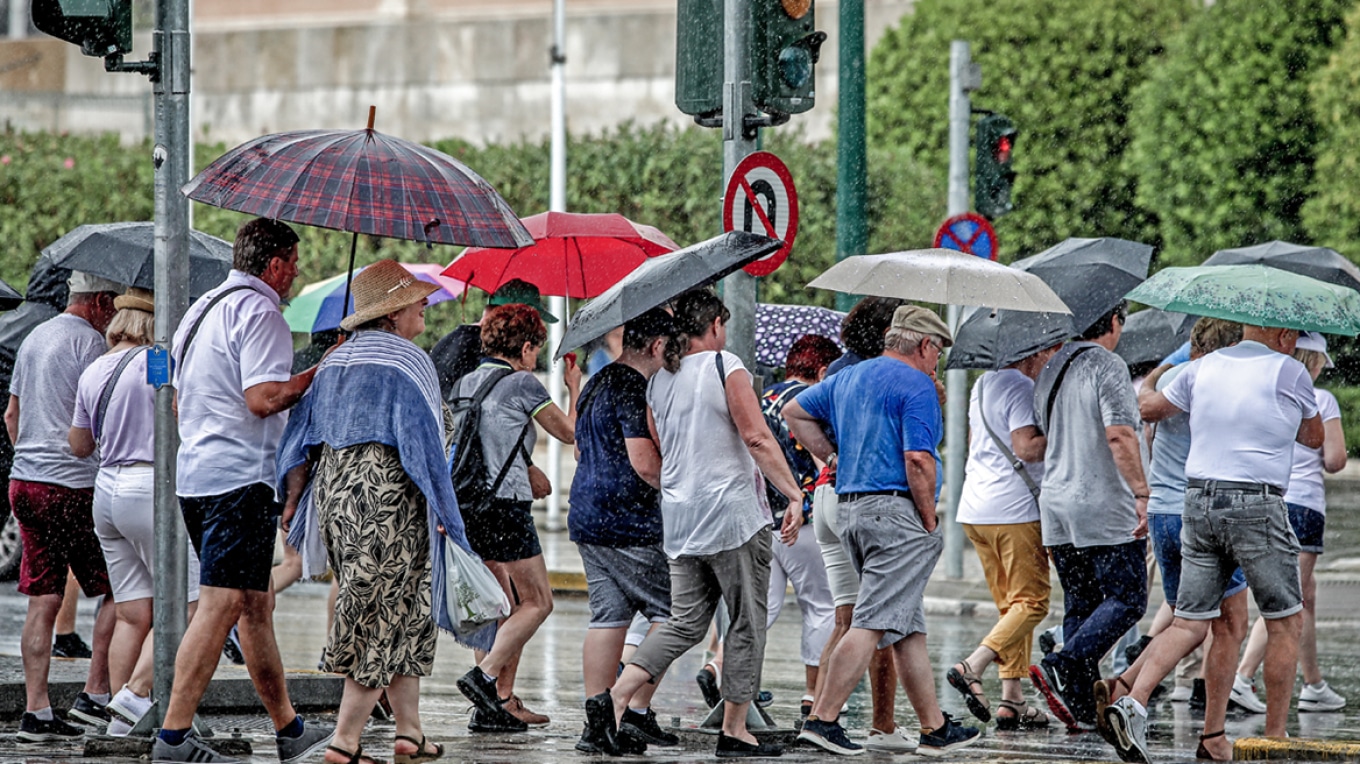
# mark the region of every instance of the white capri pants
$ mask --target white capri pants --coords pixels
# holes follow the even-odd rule
[[[816,487],[814,494],[813,523],[815,536],[820,548],[835,607],[856,605],[859,591],[859,578],[841,542],[838,514],[839,500],[832,485],[828,483]]]
[[[93,503],[94,526],[106,560],[114,601],[118,603],[154,597],[155,549],[154,516],[154,467],[145,464],[102,467],[97,474]],[[188,602],[198,600],[199,580],[199,560],[192,546],[186,541],[188,548]]]
[[[805,666],[818,666],[821,654],[834,628],[835,607],[821,550],[812,528],[806,527],[801,529],[794,546],[788,546],[777,540],[772,545],[773,552],[767,603],[768,610],[767,629],[775,623],[784,604],[787,585],[791,581],[802,616],[801,656]],[[798,511],[798,507],[790,507],[789,511]]]

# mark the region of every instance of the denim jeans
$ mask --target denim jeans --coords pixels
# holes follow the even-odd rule
[[[1044,661],[1057,669],[1064,682],[1063,700],[1079,721],[1093,723],[1095,719],[1094,701],[1091,690],[1094,681],[1099,678],[1099,660],[1144,615],[1147,604],[1147,574],[1145,566],[1146,540],[1138,539],[1122,544],[1079,548],[1069,544],[1049,548],[1064,594],[1065,615],[1063,624],[1064,640],[1062,649],[1045,656]]]

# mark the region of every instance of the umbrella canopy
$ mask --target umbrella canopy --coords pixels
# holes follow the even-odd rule
[[[793,344],[804,335],[813,334],[824,336],[840,344],[840,329],[846,314],[823,307],[802,305],[758,304],[756,310],[755,333],[757,363],[773,368],[782,368],[786,362],[788,353]]]
[[[1073,327],[1078,335],[1119,304],[1128,292],[1146,279],[1153,251],[1149,245],[1116,238],[1070,238],[1037,255],[1014,262],[1013,267],[1036,275],[1051,287],[1071,310]]]
[[[783,247],[781,240],[742,231],[732,231],[675,252],[649,259],[603,293],[580,309],[572,319],[555,354],[555,358],[560,358],[571,349],[583,346],[650,309],[663,305],[688,290],[707,285],[758,259]]]
[[[808,286],[841,292],[965,306],[982,306],[1023,311],[1070,312],[1058,295],[1036,276],[975,256],[944,249],[925,249],[886,254],[851,256],[837,263],[811,282]]]
[[[535,240],[532,245],[515,249],[476,247],[467,249],[452,262],[444,272],[448,276],[465,281],[491,294],[509,281],[519,279],[535,285],[542,294],[585,299],[596,297],[650,257],[673,251],[679,247],[671,239],[654,227],[635,223],[618,214],[594,214],[548,212],[524,218],[522,222]]]
[[[534,242],[512,210],[490,184],[456,159],[430,148],[378,132],[371,127],[355,131],[317,130],[271,134],[244,143],[218,158],[181,189],[196,201],[253,215],[312,226],[419,242],[500,247],[526,247]]]
[[[66,307],[68,298],[67,281],[70,270],[53,265],[51,257],[40,256],[30,275],[25,300],[17,309],[0,316],[0,384],[7,390],[15,356],[20,345],[34,327],[57,314]]]
[[[1158,362],[1167,357],[1188,340],[1195,318],[1179,312],[1170,312],[1154,308],[1148,308],[1129,315],[1115,351],[1130,366],[1151,362]]]
[[[311,333],[337,329],[343,317],[354,311],[353,298],[342,312],[342,303],[346,296],[346,274],[339,275],[308,285],[288,305],[283,314],[291,330],[298,333]],[[427,299],[430,305],[457,298],[463,292],[466,284],[441,274],[442,266],[435,264],[401,264],[401,266],[419,280],[438,285],[439,289],[429,295]],[[356,274],[364,269],[358,268]]]
[[[1360,290],[1360,269],[1343,255],[1329,248],[1299,245],[1279,240],[1247,247],[1219,250],[1204,262],[1205,266],[1249,264],[1259,264],[1297,273],[1326,282]]]
[[[1071,316],[1067,314],[973,308],[964,315],[955,334],[955,342],[949,353],[946,369],[999,369],[1004,368],[1042,350],[1064,341],[1074,335]]]
[[[1360,334],[1360,292],[1280,269],[1259,265],[1207,266],[1163,269],[1127,295],[1128,299],[1172,311],[1224,319],[1257,326],[1286,328],[1352,336]]]
[[[154,290],[154,223],[149,221],[81,225],[48,246],[42,253],[57,267],[82,271],[126,285]],[[232,245],[219,238],[194,230],[189,235],[189,280],[190,298],[194,299],[221,283],[227,276],[232,266]]]
[[[5,311],[18,308],[25,298],[21,294],[7,283],[0,279],[0,311]]]

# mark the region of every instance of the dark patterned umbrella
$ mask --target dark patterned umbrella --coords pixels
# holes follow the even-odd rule
[[[788,353],[793,344],[804,335],[817,334],[831,339],[840,345],[840,330],[845,314],[840,312],[818,306],[798,305],[757,304],[755,335],[757,363],[773,368],[782,368],[786,362]]]
[[[372,109],[367,129],[354,131],[316,130],[266,135],[236,147],[209,165],[181,189],[189,198],[218,207],[299,224],[352,232],[365,234],[419,242],[509,248],[528,246],[535,242],[511,208],[487,181],[457,160],[433,149],[374,131]],[[352,243],[350,267],[353,271],[354,247]]]

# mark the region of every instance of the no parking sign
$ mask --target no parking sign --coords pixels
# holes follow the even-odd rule
[[[774,154],[762,151],[750,154],[739,163],[729,179],[723,201],[723,231],[743,230],[784,240],[784,246],[775,252],[746,266],[744,270],[752,276],[765,276],[777,269],[788,257],[797,232],[798,216],[798,199],[791,175],[785,164]]]
[[[934,242],[934,247],[955,250],[996,261],[997,257],[997,241],[995,231],[987,219],[975,213],[967,212],[947,218],[938,230]]]

